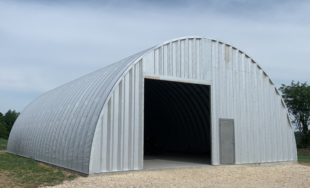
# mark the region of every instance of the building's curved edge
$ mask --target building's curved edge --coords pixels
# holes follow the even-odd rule
[[[105,101],[103,106],[102,107],[100,114],[98,118],[96,127],[93,133],[92,132],[93,138],[92,144],[91,149],[92,147],[90,154],[90,158],[89,173],[92,166],[92,158],[94,146],[94,142],[95,136],[94,136],[97,130],[97,125],[98,127],[100,117],[102,117],[105,105],[107,105],[107,101],[109,101],[113,92],[120,82],[124,76],[125,75],[127,74],[129,70],[131,70],[133,66],[146,56],[146,55],[154,50],[155,46],[145,50],[143,51],[147,51],[141,55],[128,67],[127,68],[121,75],[122,76],[119,76],[118,80],[111,89],[108,96],[107,97]]]
[[[57,87],[53,89],[42,94],[35,99],[29,103],[23,111],[28,109],[27,108],[29,107],[39,99],[43,96],[50,92],[52,92],[56,89],[58,89],[63,87],[66,85],[70,84],[96,72],[101,70],[105,68],[105,67],[100,69],[87,74],[74,80]],[[36,158],[35,159],[35,160],[49,164],[63,168],[67,168],[67,169],[75,171],[81,173],[85,174],[89,173],[85,170],[80,170],[73,168],[68,167],[70,166],[64,166],[56,164],[52,162],[50,162]],[[24,154],[12,151],[11,152],[10,148],[8,144],[8,153],[14,154],[23,157],[30,158],[33,156],[29,155],[29,156]],[[119,68],[117,71],[120,70],[119,72],[125,68],[126,71],[126,67],[130,66],[138,57],[139,60],[139,56],[137,57],[136,57],[132,60],[128,61],[125,66]],[[140,53],[143,53],[143,51],[140,52],[135,54],[131,56],[125,58],[115,63],[118,63],[122,61],[127,58],[129,58]],[[114,64],[114,63],[113,64],[106,66],[107,68],[108,67]],[[104,106],[104,103],[101,104]],[[116,81],[119,79],[115,79]],[[89,169],[88,167],[87,171]],[[13,128],[15,127],[14,125]],[[10,141],[9,143],[11,143]]]
[[[283,99],[278,90],[275,86],[272,80],[269,76],[259,64],[249,55],[245,51],[240,49],[240,48],[235,47],[235,46],[228,43],[226,43],[220,40],[211,38],[210,37],[200,36],[186,36],[184,37],[180,37],[169,40],[164,42],[160,44],[155,46],[154,49],[155,49],[166,44],[179,40],[181,40],[193,38],[209,39],[210,40],[225,44],[234,48],[240,52],[244,54],[251,59],[252,63],[254,63],[259,67],[257,68],[262,69],[263,73],[267,76],[270,81],[271,84],[274,85],[275,89],[275,91],[281,98],[283,106],[284,105],[287,112],[287,118],[289,119],[289,123],[291,126],[292,128],[292,121],[289,115],[287,107]]]
[[[274,84],[272,80],[269,76],[259,64],[249,55],[244,51],[239,48],[235,47],[235,46],[228,43],[226,43],[220,40],[207,37],[203,36],[183,36],[185,37],[180,37],[169,40],[166,41],[153,47],[152,49],[155,49],[166,44],[179,40],[181,40],[193,38],[210,39],[208,40],[216,41],[220,43],[222,43],[232,47],[236,49],[240,52],[244,54],[251,59],[252,63],[254,63],[259,67],[257,68],[262,69],[263,73],[267,76],[270,81],[271,84],[274,85],[275,89],[275,92],[280,96],[282,103],[285,107],[287,114],[287,118],[289,119],[289,123],[291,126],[292,128],[292,121],[289,115],[287,107],[280,93]],[[151,51],[148,51],[144,56],[148,53]]]
[[[205,37],[191,36],[187,37],[182,37],[170,40],[158,45],[154,47],[153,47],[146,52],[135,60],[122,74],[118,79],[118,80],[114,85],[114,87],[110,90],[109,94],[104,103],[103,108],[106,104],[106,101],[112,96],[110,96],[113,92],[115,88],[118,84],[123,76],[124,75],[138,62],[145,56],[149,53],[151,52],[158,47],[162,46],[168,43],[178,40],[186,39],[191,38],[197,38],[213,40],[230,46],[232,46],[228,44],[217,40]],[[253,63],[257,64],[257,66],[261,69],[262,69],[251,57],[246,54],[244,55],[249,56]],[[272,84],[274,85],[269,76],[266,74],[269,79],[270,79],[271,83]],[[92,152],[90,152],[90,161],[91,163],[91,158]],[[103,110],[101,110],[99,118],[101,115],[102,112],[103,114]],[[74,170],[82,173],[86,173],[85,172]],[[245,53],[237,48],[235,49],[238,49],[240,52]],[[287,108],[286,106],[284,102],[284,104],[287,112]],[[16,154],[15,153],[9,152],[8,150],[8,153]],[[277,93],[277,89],[275,86],[275,90]],[[281,95],[280,94],[281,100],[283,100]],[[95,127],[93,135],[94,134],[96,129]],[[68,83],[64,84],[61,86],[68,84]],[[74,80],[81,79],[79,78],[78,78]],[[73,169],[68,168],[68,169],[73,170]],[[38,98],[42,96],[42,95],[38,97]],[[68,82],[71,83],[72,81]],[[35,98],[34,102],[36,100]],[[30,102],[29,106],[31,104]],[[97,123],[98,125],[98,120]],[[94,135],[93,138],[94,140]],[[61,87],[60,85],[59,87]],[[291,123],[290,121],[289,123]],[[92,144],[93,145],[93,141]],[[91,147],[93,148],[93,146]],[[18,153],[17,155],[19,155]],[[21,154],[20,156],[22,156]],[[24,155],[23,157],[25,157]],[[42,162],[44,162],[43,160]],[[53,163],[52,165],[54,165]],[[57,166],[56,164],[55,166]],[[89,166],[91,166],[90,164]],[[265,71],[264,72],[265,74]],[[279,96],[279,93],[278,94]],[[288,117],[289,119],[289,116]],[[97,128],[97,125],[96,126]]]
[[[262,70],[264,75],[269,79],[270,83],[274,86],[276,94],[279,96],[284,108],[285,108],[287,115],[288,121],[291,128],[292,130],[291,120],[289,116],[288,110],[283,99],[278,90],[275,86],[271,79],[263,69],[255,60],[242,50],[230,44],[224,42],[220,40],[215,39],[202,36],[184,36],[186,37],[182,37],[176,38],[166,41],[151,48],[137,59],[137,60],[132,63],[132,65],[127,68],[119,78],[112,89],[111,90],[108,96],[102,109],[99,117],[103,116],[103,109],[106,104],[107,106],[106,102],[111,98],[111,95],[122,79],[127,72],[137,63],[144,57],[148,54],[152,52],[156,49],[169,43],[180,40],[195,38],[206,39],[224,44],[233,48],[237,50],[241,53],[245,54],[246,57],[250,58],[251,62],[257,65],[258,68]],[[90,154],[90,163],[89,167],[91,168],[92,166],[92,158],[94,146],[93,147],[95,136],[93,136],[92,148]],[[96,129],[95,130],[93,134],[96,132],[99,121],[97,121]],[[296,143],[294,139],[294,143],[296,146]],[[280,162],[284,162],[282,161],[277,161]],[[88,171],[91,172],[91,169]]]
[[[153,51],[156,47],[155,45],[154,47],[149,48],[146,52],[136,59],[122,74],[118,79],[118,80],[114,85],[112,89],[110,90],[109,94],[106,99],[103,106],[102,107],[100,114],[98,118],[96,127],[93,133],[93,139],[91,149],[90,155],[90,159],[89,172],[91,171],[93,159],[92,155],[93,155],[94,146],[94,142],[95,136],[99,122],[100,116],[101,118],[104,112],[103,108],[107,105],[107,101],[109,101],[111,97],[111,96],[115,89],[118,85],[124,76],[125,75],[133,68],[133,66],[146,56],[149,53]]]

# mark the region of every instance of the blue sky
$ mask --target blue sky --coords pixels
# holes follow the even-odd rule
[[[278,1],[273,0],[265,1],[226,0],[192,1],[188,0],[174,1],[130,1],[120,0],[108,1],[90,0],[86,1],[60,0],[50,1],[46,0],[36,1],[17,0],[13,1],[5,0],[0,0],[0,112],[5,112],[10,109],[21,111],[34,99],[45,92],[79,77],[108,65],[135,53],[170,39],[185,36],[204,36],[221,40],[235,46],[250,55],[267,73],[278,87],[282,84],[289,84],[293,80],[310,83],[310,1],[290,1],[286,0]]]

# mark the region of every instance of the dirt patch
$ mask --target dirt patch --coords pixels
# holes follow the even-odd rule
[[[6,150],[0,150],[0,154],[5,154],[6,152]]]
[[[310,163],[298,163],[301,165],[310,166]]]
[[[183,169],[148,171],[138,171],[125,174],[108,175],[104,176],[88,177],[86,178],[80,177],[73,181],[62,184],[54,187],[60,188],[71,187],[150,187],[306,187],[310,187],[310,167],[296,164],[292,165],[283,165],[268,167],[215,167],[203,168]]]
[[[3,188],[9,188],[14,187],[19,188],[21,187],[17,186],[16,187],[15,180],[7,176],[11,173],[5,172],[1,172],[0,175],[0,187]]]

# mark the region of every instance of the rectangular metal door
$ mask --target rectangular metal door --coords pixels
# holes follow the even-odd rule
[[[235,164],[235,150],[234,127],[234,120],[232,119],[220,119],[219,122],[220,143],[220,163],[223,164]]]

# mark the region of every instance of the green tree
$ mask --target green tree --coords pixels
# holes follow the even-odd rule
[[[11,131],[12,127],[20,113],[15,111],[16,110],[11,111],[10,109],[9,111],[5,113],[4,118],[4,122],[6,127],[7,133],[7,135],[8,137]]]
[[[7,139],[8,137],[8,133],[4,124],[2,123],[0,123],[0,140],[2,138],[3,139]]]
[[[0,123],[5,123],[3,114],[0,112]]]
[[[0,140],[1,138],[3,139],[7,139],[8,134],[5,124],[5,119],[2,113],[0,111]]]
[[[0,111],[0,123],[4,123],[4,117],[2,113]]]
[[[287,106],[290,115],[294,117],[293,123],[294,123],[301,134],[301,147],[305,146],[309,144],[310,144],[310,134],[308,128],[310,124],[310,86],[306,84],[308,83],[307,82],[303,83],[298,83],[300,82],[295,83],[292,80],[291,85],[287,85],[282,84],[282,87],[279,88],[283,95],[282,96]]]

